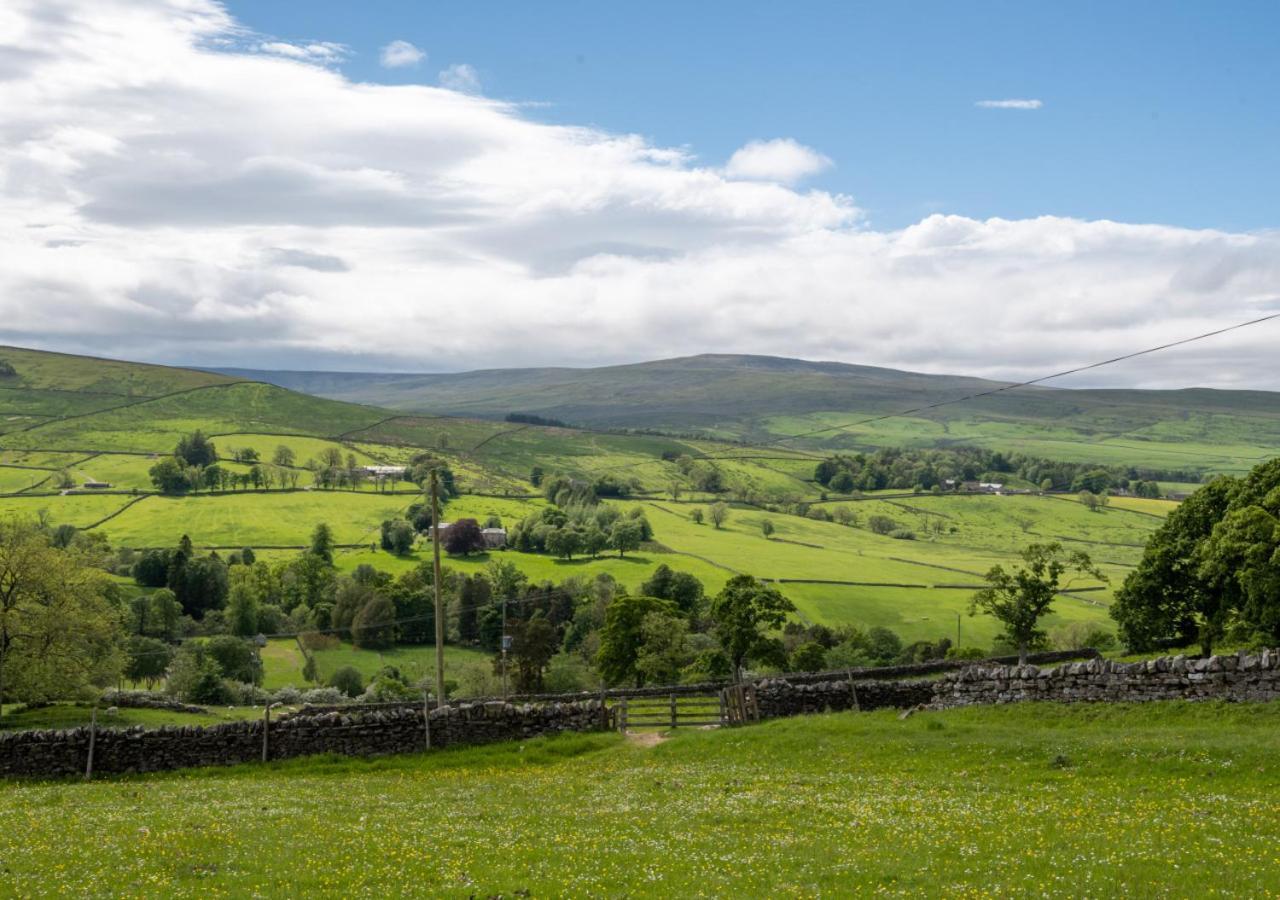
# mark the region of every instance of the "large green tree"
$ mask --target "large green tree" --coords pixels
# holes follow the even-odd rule
[[[600,634],[600,642],[596,657],[597,668],[607,684],[614,685],[632,682],[638,686],[644,684],[644,675],[637,667],[638,656],[643,642],[642,628],[646,616],[653,614],[676,615],[676,607],[669,601],[658,598],[640,595],[618,594],[606,607],[604,624]]]
[[[74,697],[92,688],[107,685],[118,677],[124,661],[121,645],[124,612],[113,603],[110,581],[75,546],[57,550],[45,530],[33,521],[13,518],[0,521],[0,699],[25,701]]]
[[[1225,629],[1231,609],[1211,570],[1202,569],[1201,547],[1227,513],[1239,485],[1235,478],[1221,477],[1195,492],[1176,508],[1150,538],[1137,568],[1126,577],[1110,610],[1128,647],[1140,652],[1166,645],[1181,646],[1198,640],[1207,654]]]
[[[782,627],[789,612],[794,611],[794,605],[776,589],[749,575],[738,575],[731,578],[711,602],[710,612],[716,634],[724,651],[731,661],[735,677],[740,678],[744,664],[751,656],[776,655],[777,642],[770,639],[768,632]]]
[[[1028,545],[1021,554],[1024,563],[1011,572],[996,564],[984,575],[988,585],[974,594],[970,604],[970,616],[980,611],[992,616],[1003,625],[1005,637],[1018,648],[1020,663],[1025,664],[1030,647],[1044,640],[1045,634],[1040,625],[1041,619],[1050,612],[1056,595],[1064,588],[1063,577],[1072,573],[1106,582],[1106,577],[1082,551],[1068,552],[1057,542]]]

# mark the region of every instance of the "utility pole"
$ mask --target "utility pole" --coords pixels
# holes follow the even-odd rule
[[[431,472],[430,484],[432,511],[433,580],[435,617],[436,663],[436,681],[437,707],[445,703],[444,659],[444,617],[442,595],[442,578],[440,557],[439,510],[439,484],[438,471],[434,468]]]

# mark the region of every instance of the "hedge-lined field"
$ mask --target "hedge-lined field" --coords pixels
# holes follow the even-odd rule
[[[289,893],[319,896],[1038,896],[1265,896],[1280,883],[1280,705],[1170,703],[1129,706],[1024,705],[919,714],[902,722],[893,711],[802,717],[729,731],[681,732],[665,743],[646,748],[611,734],[581,735],[370,761],[327,758],[91,782],[13,783],[0,792],[0,819],[22,824],[0,832],[7,890],[24,897],[106,894],[194,896]]]

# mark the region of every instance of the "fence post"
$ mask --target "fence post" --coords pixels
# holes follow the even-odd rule
[[[853,677],[852,668],[846,670],[851,698],[851,708],[855,711],[860,711],[860,703],[857,696],[855,683]]]
[[[725,690],[721,689],[718,694],[719,706],[719,718],[721,727],[722,727],[728,724],[725,698]]]
[[[627,698],[623,696],[620,703],[619,730],[625,734],[627,730],[628,721],[627,720]]]
[[[676,696],[673,692],[670,696],[670,726],[673,730],[677,728],[677,703]]]
[[[424,689],[423,707],[425,739],[425,749],[429,751],[431,748],[431,736],[429,714],[430,716],[429,699],[429,691]]]
[[[267,763],[269,756],[269,740],[270,710],[277,704],[269,702],[264,706],[263,735],[262,761]]]
[[[94,754],[96,739],[96,720],[97,704],[95,700],[91,713],[90,731],[85,776],[85,780],[90,780],[92,776]]]

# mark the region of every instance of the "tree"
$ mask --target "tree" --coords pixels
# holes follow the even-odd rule
[[[809,641],[799,646],[792,652],[789,662],[790,671],[801,672],[813,672],[822,671],[826,666],[826,648],[821,644],[815,641]]]
[[[773,534],[775,530],[773,523],[770,519],[763,519],[761,522],[761,531],[765,539],[769,539]]]
[[[407,554],[412,550],[416,536],[416,532],[411,524],[406,519],[384,520],[381,529],[381,548],[401,557]]]
[[[351,626],[353,642],[359,648],[381,650],[394,646],[396,638],[396,610],[392,601],[381,594],[376,594],[355,616]]]
[[[690,513],[691,520],[696,524],[702,524],[704,520],[704,515],[703,510],[699,507],[695,507]]]
[[[362,677],[359,671],[350,665],[338,668],[330,677],[329,686],[335,688],[348,697],[353,698],[358,696],[364,691],[364,685]]]
[[[570,526],[551,529],[546,535],[545,544],[548,552],[560,558],[571,559],[573,555],[581,550],[583,542],[582,534]]]
[[[105,574],[92,566],[92,560],[74,546],[61,551],[53,547],[46,532],[34,521],[12,518],[0,521],[0,696],[7,700],[40,700],[75,696],[92,686],[108,684],[118,676],[123,660],[120,651],[120,612],[109,600],[110,587]]]
[[[1092,512],[1098,512],[1102,504],[1099,496],[1087,490],[1081,490],[1078,495],[1079,502]]]
[[[286,445],[281,444],[277,446],[274,452],[272,460],[275,465],[285,467],[291,467],[295,464],[296,458],[294,450]]]
[[[1148,651],[1164,645],[1180,646],[1199,640],[1203,653],[1210,653],[1214,642],[1223,634],[1231,611],[1226,595],[1212,577],[1213,569],[1204,567],[1200,548],[1208,540],[1216,525],[1225,518],[1240,484],[1235,478],[1221,477],[1198,490],[1171,512],[1162,525],[1151,535],[1137,568],[1126,577],[1109,612],[1119,626],[1122,640],[1133,651]]]
[[[163,679],[173,656],[171,648],[163,640],[139,635],[130,638],[126,646],[126,657],[122,676],[135,683],[143,681],[150,690],[159,680]]]
[[[640,642],[634,667],[642,680],[658,684],[670,684],[678,682],[682,670],[691,660],[691,654],[688,624],[684,618],[670,612],[654,611],[645,615],[641,621],[639,632]]]
[[[491,605],[493,597],[492,587],[487,577],[479,574],[463,578],[458,586],[456,616],[458,640],[463,643],[474,644],[479,638],[479,611]]]
[[[179,621],[182,614],[182,608],[172,591],[166,588],[161,588],[151,593],[147,598],[148,610],[146,617],[147,627],[144,634],[171,641],[177,634]]]
[[[887,535],[898,529],[898,523],[890,517],[882,514],[873,515],[868,518],[868,528],[875,533],[881,535]]]
[[[243,578],[237,578],[230,591],[228,602],[228,625],[232,634],[243,637],[254,636],[258,631],[258,599],[251,585]]]
[[[472,518],[462,518],[450,525],[442,539],[442,546],[449,555],[468,555],[473,552],[482,552],[486,546],[482,531],[477,521]]]
[[[729,508],[722,500],[708,506],[708,515],[715,528],[719,529],[728,518]]]
[[[149,471],[150,480],[156,489],[166,494],[177,494],[184,493],[190,486],[186,473],[177,460],[171,457],[166,457],[152,466]]]
[[[199,621],[209,610],[218,610],[225,607],[229,591],[229,579],[226,565],[215,555],[188,559],[181,565],[170,569],[170,585],[185,614]],[[175,559],[186,559],[179,554],[175,554]]]
[[[1059,543],[1031,544],[1020,553],[1024,563],[1011,573],[999,565],[993,566],[984,577],[988,585],[974,594],[970,603],[970,616],[980,611],[992,616],[1004,626],[1004,637],[1018,648],[1020,664],[1025,664],[1029,649],[1034,644],[1042,642],[1047,637],[1039,625],[1040,619],[1050,612],[1056,595],[1062,588],[1062,576],[1072,572],[1106,582],[1107,578],[1092,562],[1087,554],[1080,551],[1067,553]]]
[[[261,684],[263,668],[255,646],[247,640],[233,635],[217,635],[204,642],[204,648],[217,665],[222,677],[235,681],[251,684]]]
[[[326,523],[318,523],[312,532],[309,553],[332,566],[335,543],[331,529]]]
[[[530,471],[529,480],[530,484],[534,487],[539,487],[542,483],[545,474],[543,468],[539,466],[533,466]]]
[[[737,575],[730,579],[712,601],[710,610],[717,636],[732,664],[735,677],[740,678],[745,661],[750,657],[773,650],[764,630],[780,628],[786,619],[786,614],[794,610],[794,605],[777,590],[749,575]]]
[[[619,551],[619,557],[625,556],[625,552],[629,550],[633,551],[639,548],[643,537],[643,527],[635,519],[620,519],[614,524],[610,534],[610,545]]]
[[[633,682],[640,687],[644,682],[644,675],[636,666],[643,639],[641,628],[646,616],[655,613],[669,616],[676,614],[676,607],[669,601],[650,596],[619,594],[609,603],[605,611],[605,621],[600,633],[600,642],[595,664],[606,683],[612,685]]]
[[[527,621],[517,623],[512,630],[512,642],[510,657],[515,666],[517,690],[525,692],[543,690],[545,670],[558,649],[559,641],[556,629],[547,619],[541,610],[537,610]]]
[[[640,594],[671,601],[682,615],[691,620],[698,618],[704,599],[704,588],[701,582],[690,573],[673,571],[667,564],[663,563],[658,566],[650,577],[640,586]]]
[[[199,429],[190,435],[181,438],[174,452],[174,456],[189,466],[198,466],[205,467],[216,463],[217,457],[215,446]]]

